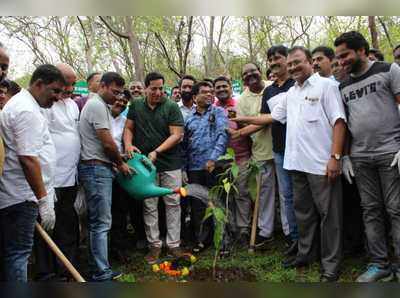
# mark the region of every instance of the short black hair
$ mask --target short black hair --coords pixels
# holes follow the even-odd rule
[[[376,57],[378,61],[384,61],[384,57],[383,53],[378,49],[372,48],[369,51],[369,53],[371,53]]]
[[[348,48],[356,51],[357,50],[363,48],[365,49],[365,54],[368,55],[369,53],[369,44],[365,38],[362,34],[356,31],[350,31],[342,34],[338,37],[336,38],[334,42],[334,46],[337,47],[342,44],[345,43],[347,47]]]
[[[277,54],[279,54],[286,57],[288,56],[288,48],[286,46],[282,45],[277,45],[270,47],[267,52],[267,59],[268,59]]]
[[[8,93],[10,93],[12,97],[13,96],[21,91],[21,87],[14,81],[13,81],[6,79],[2,81],[6,81],[9,86],[8,89]]]
[[[40,80],[46,85],[48,85],[54,82],[60,82],[64,85],[66,84],[65,79],[63,75],[59,69],[53,65],[49,64],[44,64],[39,66],[38,66],[33,73],[29,83],[29,85],[33,85],[36,81]]]
[[[128,89],[124,89],[123,91],[124,97],[128,99],[129,102],[132,98],[132,96],[129,90]]]
[[[303,46],[294,46],[288,50],[288,55],[291,54],[296,51],[301,51],[305,54],[307,59],[310,61],[312,61],[312,56],[310,50],[306,48]]]
[[[180,88],[177,84],[176,86],[172,87],[171,91],[173,91],[175,89],[180,89]]]
[[[209,78],[203,78],[204,83],[205,82],[208,82],[210,85],[212,89],[214,85],[214,83],[213,79]]]
[[[257,70],[261,73],[261,69],[259,65],[255,62],[247,62],[249,63],[245,63],[242,68],[246,65],[252,64],[252,65],[256,66]]]
[[[146,89],[149,86],[151,81],[153,81],[161,79],[163,82],[164,85],[165,80],[163,75],[157,72],[151,72],[147,74],[144,81]]]
[[[107,72],[102,75],[100,82],[106,84],[104,85],[108,86],[113,83],[114,83],[118,86],[121,87],[125,85],[125,81],[123,77],[119,74],[115,72]]]
[[[218,81],[223,81],[227,82],[231,87],[231,84],[232,86],[231,81],[228,77],[224,76],[218,76],[218,77],[214,79],[213,84],[214,87]]]
[[[196,78],[194,76],[190,75],[184,75],[184,77],[183,75],[179,81],[178,85],[179,89],[182,85],[183,80],[190,80],[194,82],[195,85],[197,82]]]
[[[93,72],[91,73],[87,76],[86,81],[88,83],[92,80],[94,76],[98,75],[102,75],[101,74],[100,72]]]
[[[319,46],[315,48],[314,48],[312,52],[312,56],[313,55],[318,52],[321,52],[325,56],[331,61],[335,58],[335,54],[332,48],[325,46]]]
[[[205,81],[201,81],[195,84],[194,85],[192,89],[192,93],[193,97],[194,95],[198,95],[201,87],[208,87],[212,88],[212,87],[209,82]]]
[[[393,53],[398,49],[400,48],[400,44],[399,44],[393,49]]]

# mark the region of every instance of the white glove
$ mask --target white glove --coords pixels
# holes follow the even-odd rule
[[[53,229],[55,225],[55,220],[54,199],[54,192],[50,192],[47,196],[40,199],[39,202],[39,213],[41,220],[41,224],[44,229],[48,231]]]
[[[351,184],[352,184],[352,177],[354,177],[354,172],[351,160],[350,159],[348,155],[342,157],[342,172],[345,177],[346,180]]]
[[[183,170],[182,171],[182,184],[184,185],[188,183],[188,179],[187,172]]]
[[[392,162],[390,166],[393,167],[397,165],[399,173],[400,173],[400,151],[396,153]]]

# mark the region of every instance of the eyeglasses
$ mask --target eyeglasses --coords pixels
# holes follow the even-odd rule
[[[111,89],[111,93],[112,92],[114,96],[119,97],[123,97],[124,95],[125,94],[121,91],[115,90],[116,89]]]

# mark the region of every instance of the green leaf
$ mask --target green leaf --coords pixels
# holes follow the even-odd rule
[[[238,177],[239,171],[239,166],[235,163],[233,163],[231,167],[231,172],[234,179],[236,179]]]
[[[229,182],[225,182],[224,185],[224,189],[226,193],[229,193],[231,188],[231,183]]]
[[[208,218],[213,215],[214,208],[210,207],[208,207],[205,212],[205,214],[203,218],[203,222],[204,221]]]
[[[258,174],[254,172],[250,172],[250,174],[248,180],[248,188],[251,199],[254,201],[256,200],[257,190],[257,176]]]

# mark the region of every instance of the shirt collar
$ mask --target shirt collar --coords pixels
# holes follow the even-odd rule
[[[22,94],[25,93],[27,97],[31,100],[35,107],[39,108],[37,109],[41,109],[41,108],[38,102],[37,101],[30,92],[26,89],[23,89],[21,90]]]
[[[305,80],[301,87],[300,85],[299,85],[297,81],[296,80],[295,86],[298,88],[304,88],[308,85],[315,85],[317,82],[319,77],[321,77],[317,74],[319,73],[314,73],[316,74],[312,74],[306,81]]]
[[[158,103],[157,104],[155,108],[155,109],[157,108],[166,102],[167,98],[166,97],[162,97],[161,101]],[[151,110],[152,110],[149,105],[147,101],[149,99],[146,97],[144,97],[144,103],[147,108]]]
[[[193,108],[192,114],[194,115],[199,114],[197,115],[202,115],[206,114],[212,110],[213,109],[213,105],[212,104],[210,105],[209,106],[205,112],[205,113],[202,114],[198,113],[196,108]]]
[[[235,101],[233,98],[231,98],[227,100],[226,103],[226,107],[234,107],[236,102]],[[217,100],[215,104],[215,106],[222,107],[222,106],[219,100]]]

